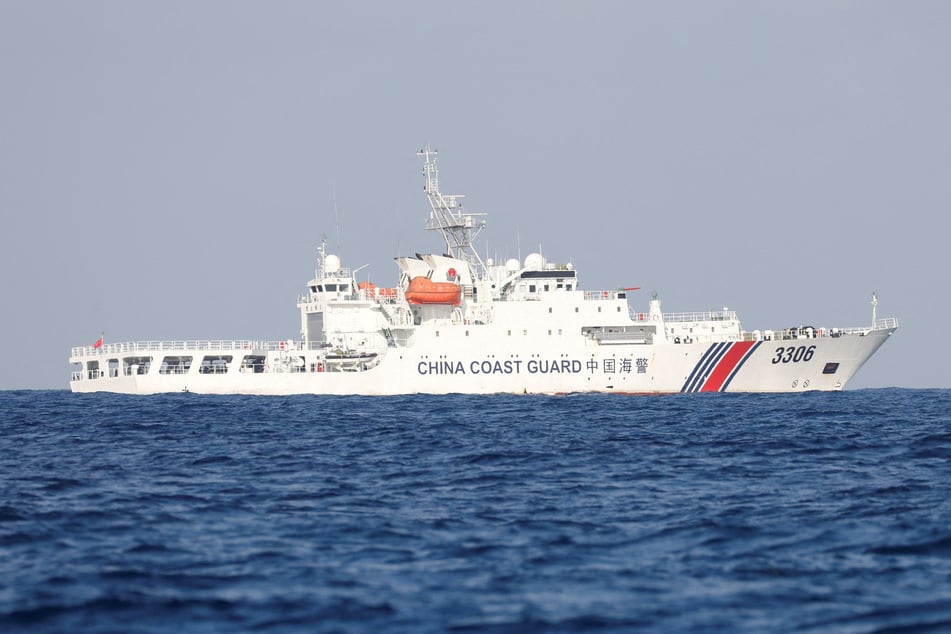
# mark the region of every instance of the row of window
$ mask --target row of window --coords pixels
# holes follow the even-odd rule
[[[119,359],[110,359],[105,362],[105,368],[100,368],[99,360],[87,361],[87,368],[90,378],[96,378],[106,374],[111,377],[117,377],[120,372],[126,376],[147,374],[152,367],[153,357],[126,357],[122,359],[121,368]],[[159,374],[185,374],[191,369],[194,358],[190,356],[168,356],[163,358],[159,370]],[[204,357],[197,371],[203,374],[213,374],[226,373],[233,359],[232,355],[210,355]],[[265,355],[245,355],[241,361],[240,370],[244,372],[263,372],[266,359]]]
[[[527,336],[529,331],[525,328],[522,332],[523,336]],[[554,334],[554,332],[552,329],[548,329],[547,333],[550,336]],[[557,329],[557,335],[561,336],[563,333],[562,329]],[[470,336],[470,331],[466,329],[465,334],[466,337]],[[435,330],[435,336],[438,337],[440,336],[440,332]],[[508,330],[507,333],[508,336],[512,336],[512,330]]]
[[[562,290],[571,291],[574,285],[570,284],[565,284],[559,283],[555,286],[557,290]],[[538,292],[537,285],[533,284],[528,284],[528,293],[534,293]],[[542,291],[546,292],[550,291],[550,285],[545,283],[542,287]]]
[[[351,289],[351,285],[348,282],[343,284],[328,284],[314,285],[310,287],[312,292],[341,292],[349,293]]]

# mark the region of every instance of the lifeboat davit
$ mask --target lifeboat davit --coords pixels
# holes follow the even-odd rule
[[[419,276],[411,279],[404,296],[409,304],[430,304],[459,306],[461,298],[461,287],[457,284],[450,282],[434,282],[426,277]]]

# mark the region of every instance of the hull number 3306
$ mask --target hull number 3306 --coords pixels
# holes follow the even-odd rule
[[[780,347],[776,349],[776,355],[772,360],[772,364],[787,363],[807,362],[811,360],[814,354],[816,346],[812,345],[809,346],[798,346]]]

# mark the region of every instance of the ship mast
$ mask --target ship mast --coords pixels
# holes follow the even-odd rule
[[[466,213],[459,201],[464,195],[444,195],[439,191],[436,158],[437,151],[427,145],[416,154],[425,157],[423,173],[425,177],[424,187],[431,209],[430,217],[425,226],[427,230],[439,231],[443,236],[448,254],[467,262],[477,276],[484,268],[482,261],[472,245],[475,238],[485,226],[484,213]]]

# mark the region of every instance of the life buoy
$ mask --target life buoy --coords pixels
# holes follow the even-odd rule
[[[281,351],[285,350],[285,343],[286,342],[282,341],[280,342],[279,343],[279,348]]]
[[[659,316],[656,314],[652,315],[652,321],[657,321],[659,320]]]
[[[322,362],[321,364],[319,361],[316,366],[316,371],[318,372],[322,372],[324,371]]]
[[[447,280],[454,280],[457,276],[457,272],[455,268],[449,268],[447,274]]]

